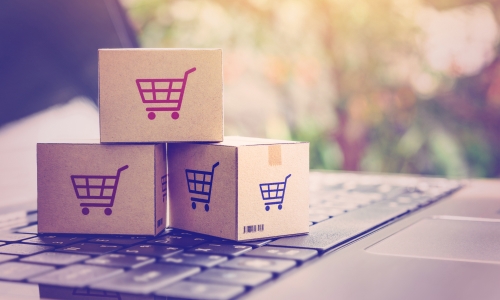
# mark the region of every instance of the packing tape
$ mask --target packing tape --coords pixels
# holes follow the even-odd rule
[[[277,144],[278,145],[272,145],[268,146],[268,162],[270,166],[279,166],[282,164],[281,153],[281,145]]]

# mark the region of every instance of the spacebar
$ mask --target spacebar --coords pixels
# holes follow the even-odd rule
[[[273,246],[292,247],[314,249],[318,250],[322,252],[349,241],[378,227],[402,215],[408,213],[408,209],[394,207],[390,207],[385,203],[378,203],[361,208],[327,220],[310,227],[310,233],[307,235],[297,236],[279,239],[269,244]]]

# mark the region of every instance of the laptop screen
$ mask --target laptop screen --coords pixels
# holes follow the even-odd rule
[[[0,87],[1,93],[0,102],[0,212],[4,213],[10,207],[25,203],[36,204],[36,143],[53,139],[76,138],[97,138],[99,131],[97,104],[98,85],[97,52],[98,48],[107,48],[138,47],[137,40],[121,6],[117,0],[52,0],[48,1],[28,0],[5,1],[0,10]]]
[[[97,57],[97,48],[110,48],[137,47],[138,43],[124,11],[117,0],[74,0],[70,1],[60,0],[41,1],[35,0],[4,1],[0,10],[0,87],[2,94],[0,101],[0,125],[7,123],[36,112],[55,104],[64,103],[76,96],[85,96],[97,103],[98,84]]]

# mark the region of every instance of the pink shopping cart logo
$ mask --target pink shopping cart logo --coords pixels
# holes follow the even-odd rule
[[[143,103],[148,104],[161,104],[161,107],[149,107],[145,109],[149,112],[148,117],[150,120],[154,120],[156,116],[155,111],[172,111],[171,118],[175,120],[179,118],[179,114],[187,82],[188,75],[196,70],[196,68],[191,68],[184,73],[184,78],[158,79],[136,79],[136,83]]]
[[[121,172],[127,169],[130,166],[126,165],[117,170],[116,176],[86,175],[70,175],[77,199],[84,200],[79,204],[82,208],[82,215],[88,215],[90,211],[88,207],[105,207],[104,213],[108,216],[112,214],[112,209],[114,202]]]

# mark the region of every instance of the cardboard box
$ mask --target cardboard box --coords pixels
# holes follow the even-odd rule
[[[133,235],[156,235],[165,229],[167,185],[166,180],[166,144],[103,145],[96,141],[80,141],[63,143],[37,143],[38,211],[38,233],[112,234]]]
[[[168,146],[170,211],[170,226],[177,228],[237,241],[250,240],[307,233],[309,229],[308,211],[309,201],[309,143],[237,137],[226,137],[222,143],[187,143],[173,144]]]
[[[222,49],[99,49],[99,95],[100,117],[100,135],[102,143],[180,142],[185,141],[198,141],[217,142],[223,140],[223,108]]]

